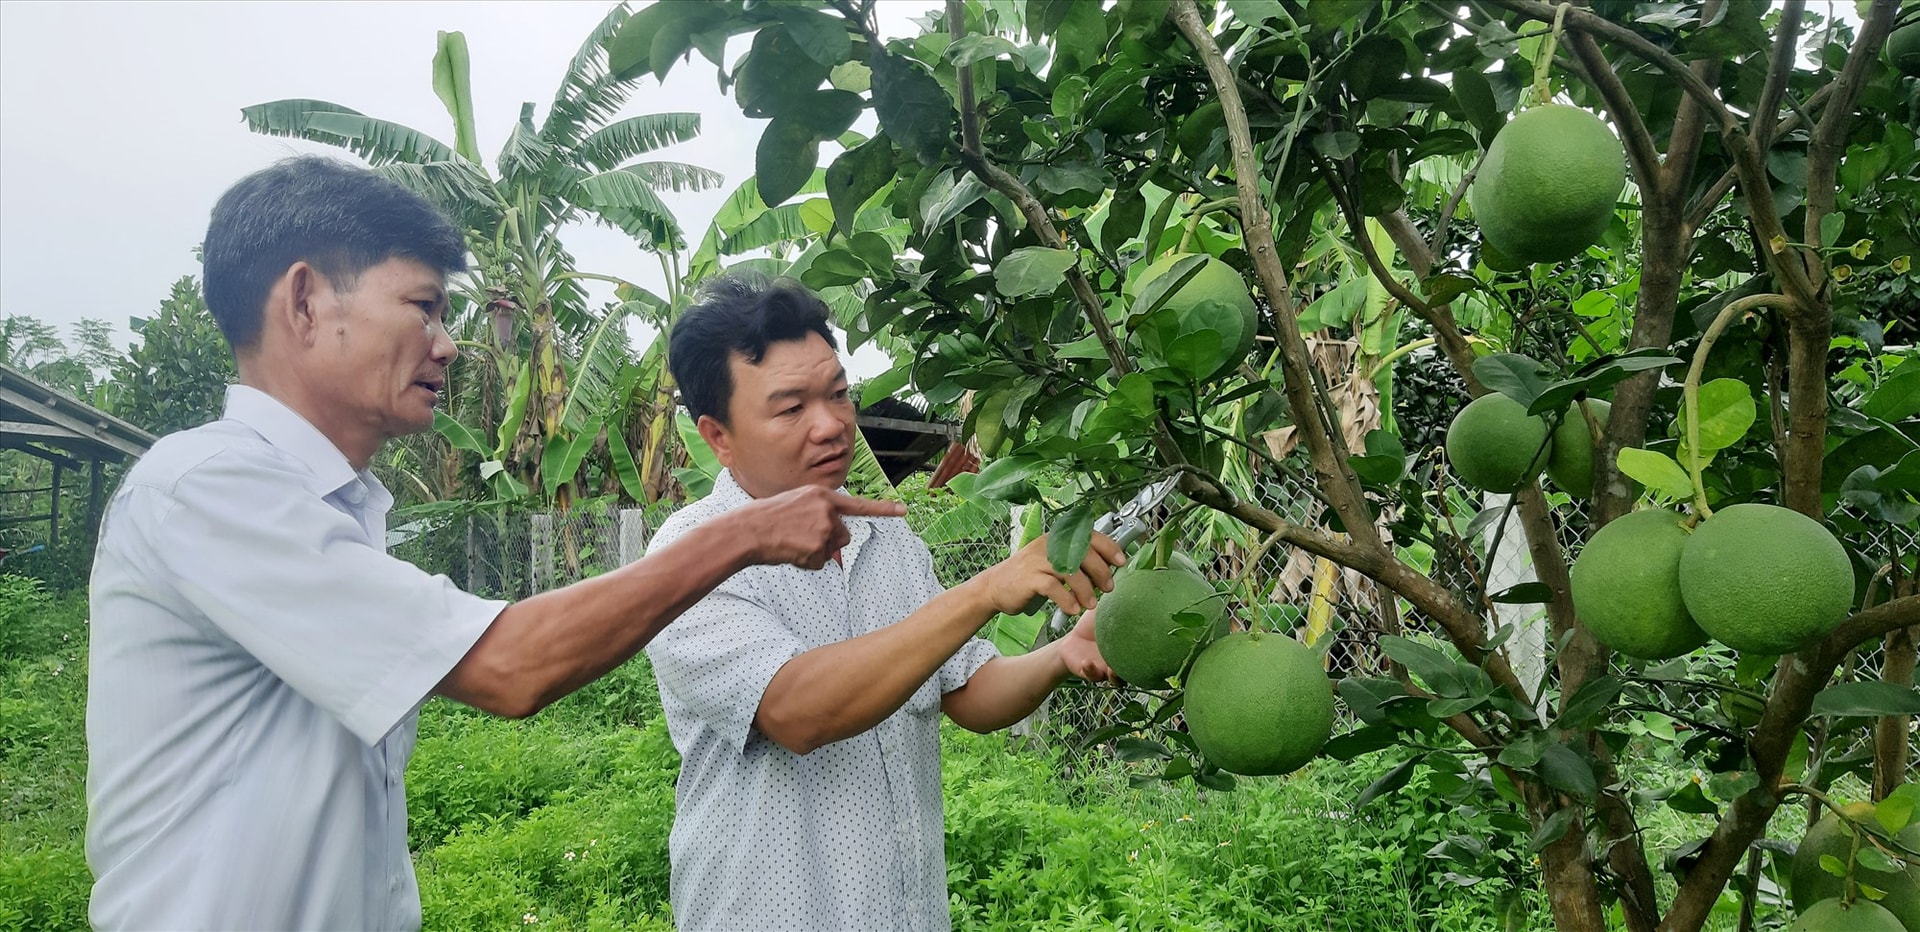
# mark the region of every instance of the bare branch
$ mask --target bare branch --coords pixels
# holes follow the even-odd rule
[[[1843,622],[1823,643],[1822,652],[1841,655],[1859,645],[1894,630],[1920,624],[1920,596],[1908,596],[1894,599],[1856,613]]]
[[[1755,145],[1763,151],[1769,147],[1773,138],[1774,120],[1794,68],[1800,29],[1804,13],[1805,0],[1785,0],[1778,35],[1760,101],[1752,117],[1753,137]]]
[[[1339,430],[1330,431],[1315,412],[1319,410],[1311,385],[1311,362],[1299,330],[1298,315],[1272,234],[1272,219],[1259,183],[1262,174],[1254,153],[1238,83],[1192,0],[1178,0],[1171,10],[1173,20],[1204,63],[1218,95],[1229,136],[1247,251],[1252,257],[1261,288],[1275,312],[1277,341],[1284,373],[1283,388],[1307,445],[1310,460],[1324,480],[1323,487],[1350,538],[1370,551],[1389,554],[1366,507],[1357,475],[1353,472]]]
[[[1573,31],[1567,38],[1567,43],[1582,64],[1589,80],[1600,93],[1608,110],[1621,130],[1626,153],[1637,184],[1646,198],[1656,197],[1665,188],[1660,154],[1632,98],[1593,37],[1585,32]]]

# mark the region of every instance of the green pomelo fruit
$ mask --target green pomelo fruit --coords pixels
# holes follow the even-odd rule
[[[1167,679],[1178,673],[1198,644],[1228,632],[1229,622],[1223,601],[1208,580],[1182,568],[1141,569],[1116,578],[1113,590],[1099,599],[1095,627],[1096,642],[1101,654],[1115,674],[1128,683],[1144,688],[1165,688]],[[1204,617],[1205,624],[1185,624],[1176,617],[1183,612],[1194,612]]]
[[[1599,640],[1618,652],[1642,659],[1667,659],[1685,654],[1705,644],[1709,638],[1691,618],[1681,595],[1678,566],[1688,539],[1680,514],[1662,508],[1632,512],[1607,524],[1587,542],[1570,571],[1572,600],[1579,617]]]
[[[1224,125],[1223,105],[1216,99],[1201,104],[1179,122],[1177,133],[1177,143],[1182,152],[1190,158],[1197,159],[1210,145],[1215,131]]]
[[[1483,238],[1482,242],[1481,259],[1489,268],[1497,272],[1518,272],[1527,269],[1531,263],[1518,260],[1501,251],[1491,242]]]
[[[1141,326],[1141,336],[1147,349],[1199,381],[1219,376],[1246,358],[1252,349],[1258,324],[1257,309],[1244,278],[1228,264],[1209,256],[1204,259],[1199,270],[1165,301],[1161,308]],[[1138,277],[1128,298],[1144,294],[1153,282],[1190,254],[1172,253],[1147,266]]]
[[[1852,904],[1844,904],[1837,898],[1820,901],[1804,911],[1787,932],[1910,932],[1893,913],[1882,906],[1860,896]]]
[[[1895,30],[1890,34],[1885,48],[1887,60],[1895,69],[1905,75],[1920,77],[1920,21]]]
[[[1847,615],[1853,603],[1854,573],[1844,548],[1821,524],[1797,512],[1776,506],[1748,503],[1723,508],[1696,528],[1680,554],[1679,584],[1688,611],[1703,630],[1722,643],[1744,652],[1785,654],[1831,632]]]
[[[1626,180],[1623,147],[1604,122],[1587,110],[1563,105],[1543,105],[1521,112],[1494,138],[1468,195],[1484,241],[1516,262],[1550,262],[1571,257],[1598,241],[1611,223],[1614,207]]]
[[[1843,896],[1844,879],[1826,871],[1819,862],[1821,856],[1829,855],[1845,864],[1854,841],[1842,827],[1840,817],[1830,811],[1808,830],[1800,842],[1792,861],[1789,888],[1794,908],[1806,917],[1822,902]],[[1920,932],[1920,871],[1912,868],[1897,872],[1875,871],[1855,863],[1855,880],[1886,892],[1886,897],[1879,902],[1897,922],[1891,928],[1899,932],[1903,924],[1906,932]],[[1903,846],[1920,850],[1920,823],[1907,825],[1897,836]],[[1841,807],[1853,819],[1873,819],[1874,804],[1866,802],[1856,802]],[[1856,928],[1852,926],[1835,925],[1809,928]],[[1861,846],[1870,844],[1862,837]]]
[[[1250,633],[1231,634],[1210,645],[1195,662],[1185,686],[1184,712],[1191,737],[1206,758],[1228,772],[1250,776],[1286,774],[1300,768],[1320,752],[1332,733],[1335,718],[1334,691],[1317,652],[1286,635]]]
[[[1593,489],[1593,442],[1590,427],[1581,409],[1582,403],[1578,402],[1568,408],[1554,432],[1546,472],[1556,485],[1576,498],[1586,499],[1591,497]],[[1587,399],[1584,404],[1591,412],[1595,422],[1604,430],[1610,414],[1611,403],[1597,399]]]
[[[1547,428],[1544,419],[1526,414],[1525,407],[1503,393],[1489,393],[1471,402],[1455,417],[1446,434],[1445,445],[1454,474],[1464,482],[1478,489],[1495,492],[1509,492],[1534,475],[1546,459]]]

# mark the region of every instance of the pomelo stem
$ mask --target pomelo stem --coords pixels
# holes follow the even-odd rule
[[[1545,104],[1551,101],[1550,83],[1549,79],[1551,64],[1559,38],[1563,34],[1565,16],[1574,4],[1570,2],[1562,2],[1556,10],[1551,32],[1547,34],[1541,48],[1541,53],[1535,63],[1534,79],[1532,88],[1537,104]]]
[[[1793,300],[1784,294],[1755,294],[1734,300],[1723,309],[1707,329],[1694,355],[1683,388],[1686,428],[1687,468],[1693,483],[1696,513],[1703,519],[1711,516],[1704,489],[1699,447],[1698,402],[1700,379],[1714,343],[1731,323],[1751,310],[1761,307],[1787,308],[1793,306]]]

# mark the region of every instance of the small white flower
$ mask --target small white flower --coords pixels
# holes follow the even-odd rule
[[[564,853],[564,858],[569,861],[575,860],[576,856],[574,851],[570,850]]]
[[[523,924],[534,924],[538,922],[537,916],[531,912],[523,914]]]

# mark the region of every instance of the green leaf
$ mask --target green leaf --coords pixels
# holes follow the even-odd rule
[[[434,411],[433,429],[448,440],[455,449],[486,456],[488,452],[479,434],[436,407]]]
[[[1170,759],[1174,756],[1163,744],[1133,736],[1119,737],[1114,744],[1115,755],[1122,761],[1135,761],[1153,759]]]
[[[847,250],[836,248],[817,254],[801,277],[802,282],[812,288],[820,289],[850,285],[867,277],[870,271],[867,263]]]
[[[983,34],[971,34],[955,40],[945,49],[944,56],[956,67],[967,67],[982,60],[1015,55],[1020,51],[1012,41],[999,36]]]
[[[980,470],[974,484],[974,494],[984,498],[1018,502],[1030,500],[1035,494],[1032,478],[1044,467],[1044,463],[1039,457],[1030,455],[1016,455],[995,460]]]
[[[1617,677],[1607,675],[1588,680],[1564,704],[1555,726],[1568,729],[1585,727],[1595,721],[1614,701],[1626,685]]]
[[[1896,836],[1911,823],[1916,804],[1920,802],[1920,784],[1903,783],[1890,795],[1876,804],[1875,813],[1876,821],[1891,835]]]
[[[1503,604],[1543,604],[1551,601],[1553,594],[1551,587],[1539,582],[1528,582],[1514,585],[1489,596],[1490,601]]]
[[[1727,448],[1738,442],[1752,425],[1756,417],[1756,404],[1746,383],[1736,379],[1720,378],[1700,386],[1698,392],[1699,433],[1700,453],[1705,453]],[[1682,409],[1682,439],[1687,437]]]
[[[1138,185],[1129,185],[1115,191],[1099,233],[1100,248],[1108,252],[1115,251],[1138,233],[1145,217],[1145,202]]]
[[[615,473],[628,498],[637,503],[643,503],[647,501],[646,489],[636,461],[629,444],[615,431],[610,431],[607,442]]]
[[[825,172],[826,190],[833,209],[836,226],[843,235],[851,234],[859,208],[894,178],[893,142],[884,134],[877,134],[864,143],[839,155]]]
[[[439,31],[436,53],[432,63],[432,82],[436,94],[445,106],[455,125],[455,151],[470,162],[480,162],[476,139],[474,114],[470,83],[470,58],[464,34],[458,31]]]
[[[1811,714],[1815,716],[1875,716],[1920,714],[1920,690],[1882,681],[1859,681],[1833,686],[1821,691],[1813,698]]]
[[[917,64],[897,56],[877,51],[872,59],[874,108],[881,129],[904,149],[925,161],[930,161],[948,148],[955,123],[954,105],[938,82]]]
[[[1712,797],[1723,802],[1730,802],[1760,785],[1759,775],[1751,770],[1714,773],[1708,780],[1706,788]]]
[[[1055,573],[1070,574],[1078,571],[1088,552],[1094,518],[1092,507],[1085,499],[1069,507],[1055,518],[1048,530],[1048,557]]]
[[[1398,481],[1405,472],[1407,455],[1398,437],[1384,429],[1376,429],[1369,432],[1364,439],[1366,455],[1350,455],[1349,462],[1354,471],[1364,480],[1378,485],[1389,485]]]
[[[1707,797],[1698,783],[1690,781],[1668,796],[1665,801],[1670,808],[1680,812],[1703,815],[1717,815],[1719,806]]]
[[[600,424],[596,422],[585,429],[570,436],[558,435],[550,437],[543,452],[540,465],[542,482],[546,495],[550,497],[556,493],[560,485],[573,479],[594,444]]]
[[[870,91],[872,83],[872,71],[866,63],[858,61],[848,61],[836,66],[829,73],[829,83],[835,88],[856,93],[866,93]]]
[[[1323,755],[1333,760],[1346,761],[1396,744],[1399,730],[1390,726],[1380,725],[1366,725],[1358,730],[1338,736],[1327,742],[1322,751]]]
[[[1530,837],[1528,848],[1530,853],[1538,853],[1558,840],[1566,834],[1576,814],[1576,810],[1572,808],[1563,808],[1557,810],[1545,820],[1542,824]]]
[[[1071,250],[1035,246],[1014,249],[994,267],[994,283],[996,292],[1004,296],[1015,297],[1051,292],[1063,284],[1065,272],[1075,264],[1077,254]]]
[[[774,118],[763,133],[756,150],[755,179],[761,200],[771,206],[777,206],[800,191],[818,165],[819,141],[805,125],[783,115]]]
[[[1547,387],[1542,375],[1546,370],[1542,364],[1524,355],[1509,353],[1496,353],[1475,360],[1471,366],[1475,375],[1487,388],[1504,393],[1524,407],[1531,405]]]
[[[1590,764],[1579,754],[1564,744],[1555,744],[1546,748],[1542,754],[1540,768],[1541,777],[1551,786],[1582,798],[1591,798],[1598,789],[1597,780]]]
[[[820,65],[830,68],[843,63],[852,52],[851,40],[844,20],[816,11],[797,6],[782,4],[771,8],[783,23],[789,36],[807,56]]]
[[[782,111],[780,117],[791,117],[803,126],[819,141],[836,140],[852,126],[864,109],[864,100],[857,94],[839,89],[821,89],[797,99],[792,106]]]
[[[1445,696],[1459,694],[1458,662],[1440,651],[1405,637],[1393,635],[1379,637],[1378,643],[1383,652],[1418,677],[1435,693]]]
[[[1903,865],[1897,863],[1888,855],[1876,847],[1863,843],[1859,849],[1856,858],[1858,866],[1868,871],[1887,873],[1897,873],[1903,870]]]
[[[1823,217],[1820,226],[1821,242],[1830,247],[1835,245],[1837,240],[1844,233],[1845,219],[1844,213],[1836,211]]]
[[[1483,143],[1489,142],[1502,126],[1504,118],[1497,105],[1491,85],[1487,78],[1476,68],[1462,68],[1452,73],[1454,96]]]
[[[1366,787],[1355,800],[1352,808],[1357,811],[1378,797],[1399,790],[1410,782],[1414,769],[1424,757],[1417,755],[1401,763]]]
[[[1199,380],[1218,369],[1223,362],[1227,348],[1220,333],[1209,329],[1201,329],[1180,335],[1164,349],[1168,364],[1183,373],[1190,379]]]
[[[1819,864],[1822,870],[1834,876],[1843,877],[1848,874],[1847,863],[1834,855],[1824,854],[1819,857]]]
[[[1680,465],[1667,455],[1637,448],[1624,448],[1619,451],[1617,464],[1620,471],[1654,492],[1672,499],[1683,500],[1690,498],[1693,493],[1691,477]]]
[[[1862,409],[1868,416],[1890,421],[1899,421],[1920,413],[1920,357],[1914,357],[1905,362],[1867,397]]]
[[[1312,138],[1311,143],[1316,152],[1325,157],[1336,161],[1346,159],[1359,150],[1361,140],[1359,135],[1350,131],[1338,130],[1321,133]]]
[[[1449,303],[1460,296],[1474,289],[1478,283],[1470,277],[1452,273],[1442,273],[1430,277],[1422,283],[1422,289],[1434,305]]]

